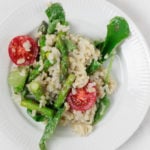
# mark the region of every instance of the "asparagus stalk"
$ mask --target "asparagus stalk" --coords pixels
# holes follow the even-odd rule
[[[45,130],[39,144],[41,150],[46,150],[46,142],[53,134],[56,128],[58,123],[59,123],[59,119],[60,120],[62,115],[64,111],[64,108],[60,108],[62,109],[59,109],[53,118],[49,118],[48,122],[45,128]]]
[[[69,91],[71,87],[73,82],[74,82],[75,78],[75,75],[74,74],[70,74],[64,83],[64,84],[61,91],[59,93],[56,100],[55,99],[54,105],[56,108],[60,108],[61,106],[64,102]]]
[[[98,103],[97,104],[97,108],[94,118],[93,124],[96,124],[97,123],[103,118],[107,111],[110,105],[110,102],[108,96],[107,98],[107,94],[104,98],[100,99]]]
[[[23,99],[21,102],[21,106],[25,107],[31,110],[35,110],[43,115],[47,116],[45,117],[49,117],[49,118],[53,116],[54,112],[53,110],[47,107],[43,107],[41,108],[40,109],[39,104],[32,100],[27,99]]]

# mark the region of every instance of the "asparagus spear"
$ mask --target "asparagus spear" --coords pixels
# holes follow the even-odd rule
[[[28,82],[30,82],[36,78],[40,73],[39,69],[40,67],[40,65],[37,65],[34,69],[30,71],[28,79]]]
[[[40,109],[39,104],[32,100],[27,99],[23,99],[21,102],[21,106],[25,107],[32,110],[35,110],[43,115],[44,115],[49,118],[50,117],[52,117],[54,112],[53,110],[47,107],[43,107],[41,108]]]
[[[104,98],[100,99],[98,103],[97,104],[97,108],[94,118],[93,124],[96,124],[97,123],[103,118],[107,111],[110,105],[110,102],[108,97],[106,95]]]
[[[56,43],[56,47],[60,50],[61,54],[61,61],[60,66],[61,64],[60,68],[61,66],[60,78],[61,83],[63,81],[67,78],[68,74],[68,69],[69,65],[68,54],[67,48],[65,44],[64,37],[62,36],[64,36],[62,32],[62,34],[60,33],[57,37]]]
[[[53,134],[56,128],[58,123],[59,123],[59,119],[60,120],[62,115],[64,111],[64,108],[60,108],[62,109],[59,109],[53,118],[50,117],[47,124],[45,128],[45,130],[39,144],[41,150],[46,150],[46,142]]]
[[[70,74],[64,83],[64,84],[61,91],[59,93],[56,100],[55,100],[54,105],[58,110],[64,102],[69,91],[71,87],[73,82],[74,82],[75,78],[75,75],[74,74]]]

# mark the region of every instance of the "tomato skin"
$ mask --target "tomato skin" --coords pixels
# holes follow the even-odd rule
[[[97,96],[96,89],[96,87],[95,86],[91,87],[95,89],[93,92],[89,92],[87,89],[87,88],[89,84],[89,82],[85,87],[76,89],[76,93],[74,94],[71,92],[69,93],[67,97],[67,101],[69,104],[72,110],[83,111],[85,111],[89,109],[95,104]]]
[[[27,66],[33,64],[36,59],[36,58],[38,54],[38,45],[30,36],[24,35],[22,36],[18,36],[13,38],[10,43],[8,49],[9,55],[11,59],[13,62],[14,63],[19,66]],[[30,45],[30,51],[28,51],[24,48],[23,44],[26,42],[28,42]],[[20,59],[20,63],[19,61]]]

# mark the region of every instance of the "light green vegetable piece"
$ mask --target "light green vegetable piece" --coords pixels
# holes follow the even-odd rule
[[[27,85],[29,86],[27,86],[30,93],[33,94],[36,99],[37,101],[38,99],[38,101],[42,98],[40,97],[44,95],[44,91],[42,85],[37,81],[32,81],[32,82]]]
[[[60,120],[64,111],[64,108],[60,108],[62,109],[59,109],[53,118],[50,117],[47,124],[45,128],[45,130],[39,144],[40,148],[40,150],[47,150],[46,146],[46,142],[53,134],[56,128],[58,123],[59,123]]]
[[[15,93],[19,93],[23,91],[27,77],[28,77],[28,69],[24,67],[19,67],[17,68],[16,68],[12,71],[10,73],[8,77],[8,82],[9,84],[13,89]]]
[[[49,118],[53,116],[54,112],[53,110],[47,107],[42,107],[40,108],[38,103],[32,100],[28,99],[23,99],[21,102],[21,106],[25,107],[31,110],[35,110],[43,115],[44,115]]]
[[[74,82],[75,78],[75,75],[74,74],[70,74],[64,83],[63,87],[62,88],[57,97],[57,98],[54,103],[54,106],[58,109],[61,107],[64,102],[71,87],[73,82]]]
[[[72,51],[77,48],[77,47],[74,42],[68,39],[65,39],[65,42],[67,49],[69,52]]]

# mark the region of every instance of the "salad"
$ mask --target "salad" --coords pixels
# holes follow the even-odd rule
[[[10,42],[8,50],[10,58],[14,64],[8,78],[8,82],[12,90],[12,93],[16,102],[19,98],[19,105],[25,109],[30,117],[37,122],[42,122],[46,124],[45,129],[39,143],[40,150],[46,150],[46,142],[54,133],[58,125],[70,125],[75,132],[82,136],[86,136],[92,131],[94,127],[104,116],[109,108],[111,102],[110,101],[109,97],[115,89],[116,85],[115,81],[111,78],[111,70],[113,61],[117,52],[116,47],[130,35],[130,31],[128,23],[124,18],[117,16],[111,19],[107,27],[107,34],[104,40],[93,40],[74,33],[69,33],[70,26],[66,19],[63,7],[58,3],[51,3],[45,11],[49,21],[43,21],[39,27],[37,33],[37,37],[33,38],[28,35],[22,35],[14,37]],[[107,60],[108,65],[104,65]]]

